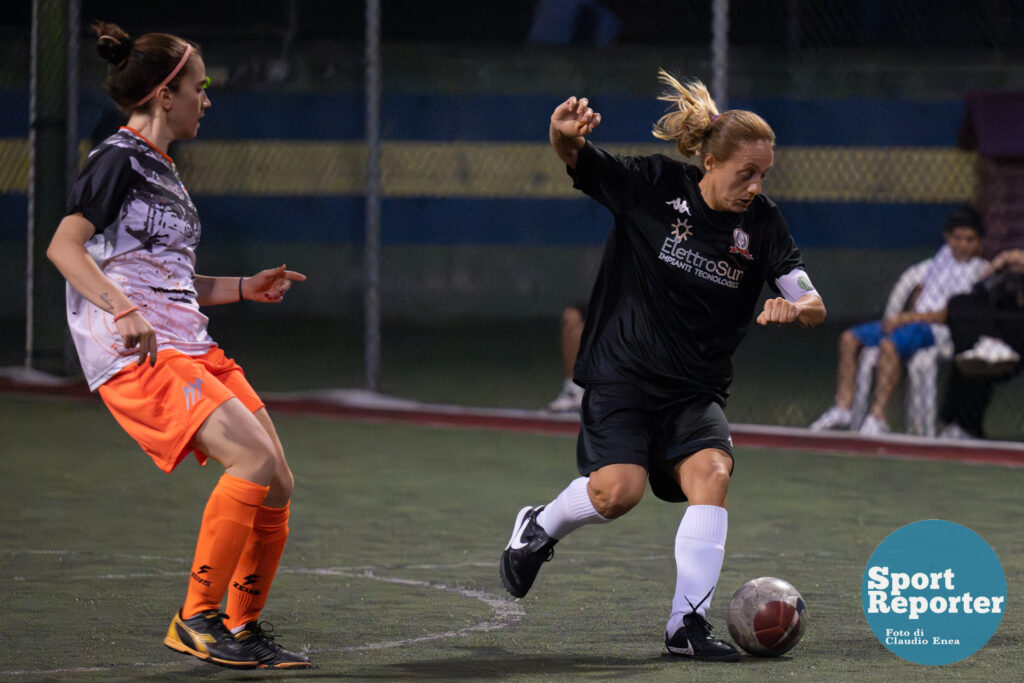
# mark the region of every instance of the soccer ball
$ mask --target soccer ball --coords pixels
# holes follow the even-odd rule
[[[805,604],[801,594],[789,583],[777,577],[760,577],[746,582],[734,594],[729,604],[728,623],[729,633],[737,645],[750,655],[766,657],[775,657],[784,654],[796,645],[802,637],[807,618]]]

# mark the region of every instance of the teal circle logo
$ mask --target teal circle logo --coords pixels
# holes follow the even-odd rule
[[[966,526],[942,520],[924,520],[902,527],[884,539],[869,559],[862,582],[862,607],[869,625],[881,643],[899,657],[918,664],[937,665],[952,663],[968,657],[985,645],[998,628],[1006,608],[1006,580],[1002,566],[995,552],[983,538]]]

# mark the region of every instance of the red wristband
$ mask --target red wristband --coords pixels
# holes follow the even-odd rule
[[[115,323],[127,315],[131,313],[139,310],[139,306],[132,306],[132,307],[123,311],[119,313],[114,316],[114,321]]]

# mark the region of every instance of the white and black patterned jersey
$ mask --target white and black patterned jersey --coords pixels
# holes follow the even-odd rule
[[[703,200],[698,184],[704,173],[699,168],[662,156],[614,156],[588,142],[579,152],[575,169],[567,167],[576,187],[608,208],[614,216],[614,227],[606,241],[602,263],[592,294],[573,378],[579,383],[626,382],[660,397],[708,394],[724,404],[732,377],[732,355],[746,334],[764,283],[777,290],[776,280],[803,266],[798,250],[775,203],[759,195],[743,213],[713,211]]]
[[[195,250],[201,234],[197,212],[171,160],[132,130],[122,128],[92,151],[73,184],[67,204],[67,214],[80,212],[97,230],[84,246],[108,278],[132,301],[155,330],[159,349],[172,348],[192,356],[204,353],[215,345],[207,331],[208,318],[200,312],[194,282]],[[138,349],[125,349],[111,314],[90,303],[68,284],[67,291],[67,316],[74,341],[89,387],[94,390],[126,365],[138,360]]]

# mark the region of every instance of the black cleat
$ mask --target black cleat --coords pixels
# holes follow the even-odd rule
[[[671,654],[690,658],[701,661],[738,661],[742,656],[735,647],[724,641],[711,635],[712,627],[700,614],[695,612],[683,616],[683,625],[670,637],[666,634],[666,647]]]
[[[508,592],[515,597],[520,598],[524,597],[532,586],[542,564],[553,557],[553,547],[559,541],[550,537],[536,521],[537,514],[544,509],[544,505],[536,507],[527,506],[521,509],[517,516],[511,538],[502,554],[499,565],[501,579]]]
[[[273,626],[265,622],[262,624],[256,621],[246,623],[243,629],[234,635],[235,639],[246,653],[259,662],[258,669],[283,669],[312,668],[312,664],[307,657],[286,650],[276,643],[269,633],[273,631]]]
[[[259,665],[259,661],[244,650],[223,624],[223,615],[214,610],[208,610],[188,619],[182,619],[179,611],[173,618],[164,641],[166,646],[176,651],[194,656],[204,661],[222,666],[243,669],[253,669]]]

